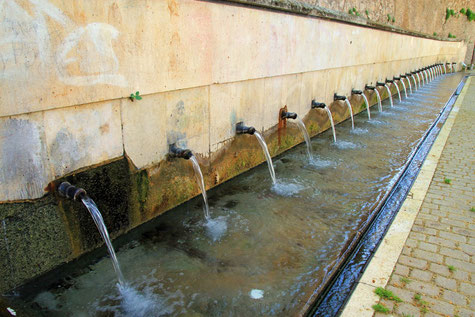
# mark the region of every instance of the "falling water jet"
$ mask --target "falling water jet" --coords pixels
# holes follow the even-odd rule
[[[238,122],[236,125],[236,134],[246,134],[255,135],[265,155],[268,166],[269,171],[272,181],[275,186],[276,182],[276,178],[274,169],[271,156],[270,155],[265,141],[260,133],[256,131],[257,130],[253,127],[248,127],[243,124],[243,122]]]
[[[456,63],[454,61],[452,64],[452,70],[455,74],[456,70],[455,67]]]
[[[379,112],[380,112],[384,111],[382,109],[382,105],[381,98],[379,92],[375,86],[373,86],[365,85],[365,89],[369,90],[373,90],[376,94],[378,102],[378,106]]]
[[[403,79],[405,78],[405,75],[400,75],[399,80],[402,84],[404,89],[405,96],[407,99],[408,95],[407,97],[407,91],[406,86]]]
[[[169,157],[174,158],[183,158],[187,160],[189,159],[192,163],[193,168],[195,173],[195,177],[200,188],[202,195],[204,203],[204,215],[206,220],[210,220],[210,215],[209,206],[207,198],[206,189],[204,182],[203,174],[202,173],[198,162],[196,158],[193,154],[190,149],[184,149],[177,147],[175,143],[169,145]]]
[[[334,101],[336,101],[341,100],[345,102],[349,109],[352,126],[352,129],[354,129],[354,122],[353,113],[352,109],[351,104],[348,100],[346,96],[337,95],[335,92],[334,97]]]
[[[418,81],[419,89],[421,86],[421,79],[419,75],[419,71],[415,71],[417,72],[415,73],[417,77]]]
[[[61,196],[78,201],[81,201],[88,210],[92,217],[96,226],[98,229],[107,247],[112,263],[118,279],[119,285],[122,288],[126,287],[126,283],[121,270],[112,244],[109,235],[108,231],[105,225],[101,214],[93,200],[89,197],[84,189],[76,187],[67,182],[63,182],[58,186],[58,191]]]
[[[417,82],[414,75],[415,75],[415,72],[411,72],[411,78],[412,78],[414,82],[414,87],[416,91],[418,88]]]
[[[311,105],[312,109],[316,109],[319,108],[323,109],[327,112],[328,118],[329,118],[332,130],[334,142],[336,142],[336,133],[334,123],[332,116],[332,114],[328,107],[323,103],[316,102],[315,100],[312,100],[312,104]]]
[[[358,90],[352,89],[352,94],[354,94],[361,95],[364,99],[368,115],[368,118],[370,121],[371,117],[369,103],[366,96],[365,95],[361,90]]]
[[[405,75],[410,89],[410,93],[412,94],[413,93],[412,88],[412,87],[409,76],[411,75],[406,73]]]
[[[281,118],[284,119],[293,119],[297,120],[297,125],[303,136],[306,143],[307,153],[310,163],[313,159],[311,152],[311,143],[309,135],[304,123],[303,122],[297,115],[296,113],[291,112],[281,111]]]
[[[399,102],[401,102],[401,96],[399,88],[397,84],[395,82],[394,84],[394,79],[392,80],[386,79],[386,82],[393,83],[393,84],[396,88],[398,94]]]
[[[385,87],[388,93],[390,101],[390,106],[393,107],[393,104],[391,92],[388,85],[385,83],[381,82],[377,82],[376,85],[377,86]]]

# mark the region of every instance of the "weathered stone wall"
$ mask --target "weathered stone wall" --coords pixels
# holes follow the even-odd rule
[[[208,189],[263,162],[264,157],[252,136],[235,136],[234,125],[241,120],[264,133],[273,156],[303,141],[297,129],[290,122],[285,130],[277,130],[279,109],[284,106],[303,117],[309,131],[314,135],[330,127],[325,111],[309,109],[312,98],[330,105],[336,122],[346,119],[349,114],[345,105],[332,102],[333,92],[348,95],[352,88],[363,89],[364,85],[440,61],[458,62],[464,59],[466,47],[462,42],[447,42],[407,35],[329,20],[220,3],[192,1],[92,1],[85,3],[40,0],[20,1],[9,0],[0,3],[0,86],[4,93],[0,94],[0,188],[1,252],[8,255],[0,259],[0,273],[7,277],[0,282],[0,290],[8,289],[98,246],[101,242],[92,221],[81,205],[56,199],[55,194],[47,194],[45,189],[50,182],[65,179],[85,188],[100,208],[113,237],[130,229],[199,194],[189,162],[182,160],[166,160],[168,144],[175,142],[194,151],[199,159]],[[126,97],[138,90],[144,98],[133,102]],[[360,98],[351,100],[356,112],[362,110]],[[369,95],[373,104],[376,97]]]

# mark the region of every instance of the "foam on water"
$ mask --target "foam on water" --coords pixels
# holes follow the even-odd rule
[[[223,216],[220,216],[214,219],[207,219],[205,226],[207,234],[213,241],[214,242],[219,241],[224,235],[227,231],[227,217]]]
[[[339,140],[333,144],[338,147],[336,148],[343,149],[354,149],[358,148],[357,144],[347,141]]]
[[[325,160],[315,155],[309,163],[309,166],[315,168],[325,168],[332,167],[336,165],[336,162],[329,160]]]
[[[360,135],[363,134],[367,133],[368,131],[368,129],[364,128],[356,128],[352,130],[351,129],[351,133]]]
[[[272,187],[272,191],[277,194],[281,196],[288,197],[293,196],[297,194],[305,188],[304,186],[296,183],[285,183],[281,181],[277,181]]]
[[[253,299],[259,299],[263,298],[264,292],[263,290],[255,289],[254,289],[250,291],[249,296]]]

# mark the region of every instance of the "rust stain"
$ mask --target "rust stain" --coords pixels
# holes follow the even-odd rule
[[[106,124],[101,125],[99,128],[101,132],[101,134],[104,134],[109,132],[110,131],[110,127],[108,123],[104,123]]]
[[[287,112],[287,106],[285,105],[284,107],[280,109],[278,117],[278,144],[280,147],[281,143],[281,138],[283,135],[286,128],[286,119],[284,119],[282,118],[282,114],[283,112]]]
[[[179,16],[178,11],[178,6],[175,0],[172,0],[168,1],[168,9],[170,13],[170,15],[175,16]]]

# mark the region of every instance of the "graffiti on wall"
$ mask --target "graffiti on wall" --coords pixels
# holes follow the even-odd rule
[[[29,73],[39,68],[39,75],[49,74],[55,77],[65,84],[77,86],[85,86],[99,84],[108,84],[118,86],[127,86],[127,81],[119,72],[119,62],[112,43],[119,37],[119,31],[110,24],[96,22],[83,25],[78,25],[63,12],[47,0],[1,0],[0,5],[0,80],[27,77]]]

